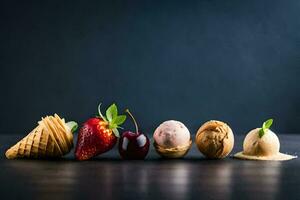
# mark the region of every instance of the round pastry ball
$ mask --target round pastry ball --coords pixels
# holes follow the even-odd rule
[[[201,126],[197,132],[196,137],[196,144],[200,152],[208,158],[214,159],[215,158],[223,158],[227,156],[232,150],[234,145],[234,136],[232,131],[230,127],[225,123],[221,121],[213,120],[212,120],[205,123]]]
[[[293,159],[297,157],[297,156],[290,155],[288,154],[280,153],[280,144],[279,140],[277,136],[274,132],[269,129],[267,129],[265,134],[261,137],[259,137],[259,132],[261,128],[257,128],[252,130],[246,135],[246,136],[244,140],[243,147],[243,151],[235,154],[234,157],[241,159],[254,160],[275,160],[280,161]]]
[[[186,126],[182,123],[178,121],[174,120],[168,120],[159,125],[155,131],[153,136],[155,143],[164,148],[173,148],[182,147],[190,144],[190,133]]]
[[[275,133],[268,129],[266,134],[261,138],[259,138],[259,132],[260,128],[256,128],[256,129],[251,130],[247,135],[244,140],[243,147],[243,152],[245,155],[258,156],[271,156],[275,155],[279,153],[280,145],[279,139],[278,138]]]

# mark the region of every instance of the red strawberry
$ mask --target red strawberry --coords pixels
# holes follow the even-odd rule
[[[81,128],[79,132],[77,143],[75,151],[75,156],[77,160],[86,160],[105,152],[106,152],[113,148],[116,143],[119,136],[118,128],[120,128],[119,124],[120,125],[126,121],[126,115],[118,115],[117,105],[113,104],[106,110],[106,118],[101,113],[100,109],[101,103],[98,107],[99,117],[91,118],[86,121]]]

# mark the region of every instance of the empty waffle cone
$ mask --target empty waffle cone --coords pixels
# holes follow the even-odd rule
[[[154,144],[155,149],[159,155],[165,158],[180,158],[185,156],[188,152],[192,145],[192,140],[190,140],[188,145],[179,147],[169,148],[165,148],[159,145],[155,142],[154,142],[153,146]]]
[[[72,131],[77,128],[77,124],[74,122],[65,123],[64,119],[62,119],[56,114],[53,116],[47,116],[40,121],[39,120],[38,126],[34,129],[25,137],[13,146],[7,150],[5,154],[8,159],[25,158],[51,158],[60,157],[68,153],[72,149],[73,145],[73,136]]]

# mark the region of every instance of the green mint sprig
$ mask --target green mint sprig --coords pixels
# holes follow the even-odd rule
[[[259,137],[262,138],[263,136],[272,125],[273,123],[273,119],[269,119],[263,123],[262,127],[259,131]]]
[[[78,126],[78,124],[74,121],[69,121],[71,122],[67,122],[66,125],[68,126],[72,133],[73,133],[77,130]]]
[[[116,137],[120,137],[120,135],[118,129],[118,128],[122,128],[120,125],[124,123],[126,119],[126,115],[118,115],[118,109],[115,103],[114,103],[108,107],[108,108],[106,111],[106,116],[103,116],[102,112],[101,114],[101,102],[98,107],[98,111],[99,115],[104,121],[108,123],[108,126],[110,130],[111,128]]]

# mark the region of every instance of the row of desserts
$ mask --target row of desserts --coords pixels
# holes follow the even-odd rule
[[[262,128],[256,128],[250,131],[246,136],[243,143],[243,151],[235,154],[234,157],[239,159],[262,160],[289,160],[297,157],[296,156],[280,153],[280,143],[277,136],[270,128],[274,120],[270,119],[263,123]],[[195,142],[200,152],[206,157],[212,159],[217,159],[224,158],[230,154],[234,146],[234,135],[232,130],[225,122],[214,120],[210,120],[202,125],[198,130],[195,137]],[[189,131],[183,123],[174,120],[170,120],[161,124],[154,132],[154,145],[156,150],[161,156],[169,158],[179,158],[184,156],[190,149],[192,142]]]
[[[135,126],[135,131],[125,131],[120,135],[119,130],[125,121],[127,116],[123,114],[119,115],[117,106],[113,104],[109,106],[104,115],[101,113],[101,103],[98,107],[98,116],[90,118],[83,123],[79,130],[75,152],[75,158],[78,160],[87,160],[99,155],[110,150],[119,142],[118,148],[120,155],[123,159],[144,159],[149,152],[150,142],[147,136],[139,131],[139,126],[131,113],[127,108],[126,112],[132,119]],[[6,156],[8,159],[23,158],[31,158],[40,159],[61,157],[69,153],[73,147],[73,133],[79,128],[75,121],[67,122],[56,114],[53,116],[47,116],[38,122],[38,126],[34,129],[26,136],[6,151]],[[297,157],[279,152],[280,146],[279,140],[275,133],[270,130],[273,120],[271,119],[263,123],[262,127],[251,130],[244,139],[243,150],[233,156],[241,159],[264,160],[289,160]],[[205,123],[199,128],[195,137],[195,142],[200,152],[207,158],[223,158],[230,154],[234,145],[234,135],[232,129],[223,121],[212,120]],[[192,141],[190,133],[187,127],[181,122],[174,120],[168,120],[159,125],[154,132],[153,137],[154,141],[153,144],[158,154],[166,158],[181,158],[187,154],[192,145]]]

